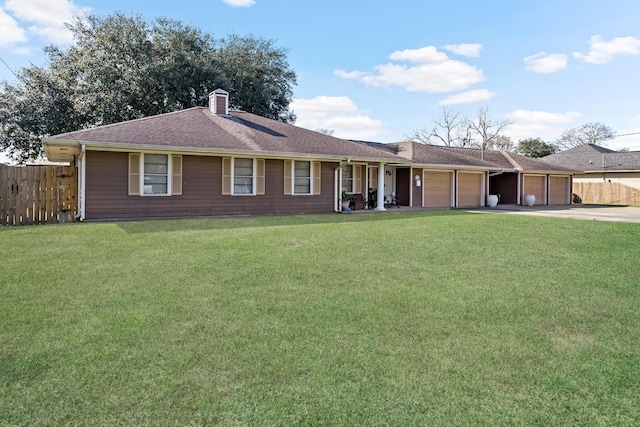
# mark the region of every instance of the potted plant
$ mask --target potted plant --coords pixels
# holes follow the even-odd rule
[[[341,195],[341,201],[342,211],[346,212],[350,211],[350,205],[354,198],[353,194],[348,193],[344,190]]]

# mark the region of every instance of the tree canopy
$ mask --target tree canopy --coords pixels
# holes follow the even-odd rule
[[[289,67],[286,50],[277,46],[274,41],[253,36],[233,35],[218,39],[198,29],[170,19],[157,19],[150,23],[139,17],[115,13],[105,17],[93,16],[67,24],[73,35],[74,43],[67,49],[51,45],[45,49],[49,67],[32,66],[22,69],[15,84],[4,82],[0,88],[0,148],[7,150],[14,159],[21,162],[41,155],[41,138],[55,134],[159,114],[197,106],[207,106],[209,92],[221,87],[230,93],[230,106],[277,120],[293,123],[296,118],[289,108],[297,75]]]
[[[564,149],[570,149],[581,145],[594,144],[600,144],[607,140],[613,139],[615,135],[615,131],[610,127],[598,122],[590,122],[575,128],[569,129],[562,134],[558,142],[559,146]]]
[[[516,152],[529,157],[538,158],[544,157],[555,153],[558,151],[558,147],[551,143],[546,142],[539,138],[525,138],[527,139],[520,140],[516,148]]]

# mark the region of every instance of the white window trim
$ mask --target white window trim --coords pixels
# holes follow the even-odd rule
[[[172,196],[172,156],[170,153],[158,152],[141,152],[140,155],[140,194],[138,194],[142,197],[163,197]],[[144,179],[145,175],[144,164],[144,156],[147,155],[167,155],[167,193],[145,193],[144,188]]]
[[[257,158],[241,157],[231,157],[231,196],[256,196],[257,192],[256,190],[257,182]],[[235,193],[235,163],[236,159],[248,159],[252,160],[252,193]]]
[[[291,195],[296,196],[310,196],[314,195],[314,161],[303,159],[293,159],[291,162]],[[297,161],[302,161],[310,163],[310,177],[309,175],[310,183],[310,191],[307,193],[295,193],[295,165]]]

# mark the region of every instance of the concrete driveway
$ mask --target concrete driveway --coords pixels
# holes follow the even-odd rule
[[[569,218],[590,220],[628,222],[635,222],[640,223],[640,207],[615,206],[593,205],[578,205],[558,206],[535,206],[531,207],[516,205],[498,205],[495,209],[485,208],[476,211],[481,212],[504,213],[509,214],[532,215]]]

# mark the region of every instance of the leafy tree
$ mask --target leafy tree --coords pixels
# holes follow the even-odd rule
[[[615,131],[610,127],[598,122],[591,122],[575,128],[565,131],[561,136],[558,142],[559,146],[564,149],[568,149],[587,144],[600,144],[607,140],[613,139],[615,135]]]
[[[552,143],[548,143],[539,138],[528,138],[519,141],[516,151],[518,153],[529,157],[538,158],[544,157],[555,153],[558,151],[558,147]]]
[[[14,159],[22,162],[41,154],[41,139],[49,135],[179,110],[190,107],[207,105],[209,92],[219,87],[230,91],[230,106],[282,121],[295,122],[295,115],[288,109],[297,75],[289,68],[286,50],[276,46],[274,41],[251,36],[243,37],[234,35],[218,40],[198,29],[170,19],[158,19],[149,24],[139,16],[126,16],[118,12],[105,17],[90,16],[84,21],[76,20],[68,25],[74,37],[74,44],[67,48],[50,46],[45,49],[49,64],[48,68],[32,66],[19,71],[17,84],[3,83],[0,89],[0,149],[6,149]]]

